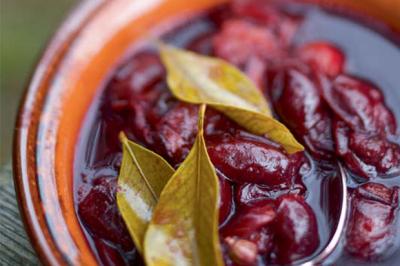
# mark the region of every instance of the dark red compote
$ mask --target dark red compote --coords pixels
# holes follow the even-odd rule
[[[332,9],[297,3],[278,4],[260,0],[243,0],[219,7],[186,19],[161,36],[165,42],[200,53],[222,58],[237,66],[257,84],[270,104],[277,119],[284,123],[305,147],[305,151],[289,155],[281,146],[264,137],[251,134],[211,107],[207,109],[205,120],[205,137],[209,155],[216,169],[220,182],[220,239],[226,265],[260,265],[297,263],[311,258],[321,252],[331,236],[330,225],[333,218],[326,209],[328,205],[334,208],[338,203],[329,198],[334,195],[336,186],[326,186],[326,179],[338,173],[338,161],[345,166],[348,176],[350,207],[341,242],[324,264],[351,265],[357,263],[387,265],[396,265],[400,262],[399,201],[400,171],[400,139],[397,125],[400,115],[400,50],[399,37],[381,25],[380,32],[368,27],[368,18],[362,24]],[[173,97],[166,84],[166,72],[155,49],[150,44],[137,46],[132,55],[116,70],[88,112],[77,148],[75,163],[75,191],[76,211],[88,240],[102,265],[143,265],[116,205],[117,178],[121,160],[121,145],[118,138],[119,132],[124,131],[130,139],[156,152],[177,168],[191,149],[197,133],[198,106],[181,102]]]

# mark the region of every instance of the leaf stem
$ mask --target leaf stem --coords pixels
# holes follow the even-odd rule
[[[204,123],[206,107],[206,103],[205,105],[204,103],[200,105],[199,115],[198,126],[198,135],[199,135],[203,136],[204,128]]]

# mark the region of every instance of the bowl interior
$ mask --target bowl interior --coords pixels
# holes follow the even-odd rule
[[[76,265],[95,265],[96,261],[82,231],[74,210],[73,187],[73,164],[75,149],[81,126],[87,111],[96,93],[121,60],[128,54],[132,44],[146,38],[157,36],[163,21],[169,20],[178,21],[190,14],[227,1],[228,0],[157,0],[135,1],[128,0],[100,1],[92,1],[88,0],[79,5],[62,26],[46,50],[36,69],[20,112],[15,141],[14,161],[16,185],[22,211],[27,227],[28,232],[42,262],[53,265],[71,264]],[[358,10],[385,21],[395,29],[400,30],[400,0],[367,0],[361,1],[333,0],[321,2],[329,5],[336,4]]]

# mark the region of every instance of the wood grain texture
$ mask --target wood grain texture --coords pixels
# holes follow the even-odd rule
[[[32,248],[25,232],[19,211],[15,195],[15,192],[12,177],[12,173],[10,165],[8,165],[0,170],[0,266],[36,265],[40,265],[35,253]]]

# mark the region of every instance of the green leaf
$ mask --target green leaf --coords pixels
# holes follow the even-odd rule
[[[161,44],[160,47],[160,55],[168,73],[167,79],[169,87],[175,97],[182,101],[197,104],[207,104],[217,109],[254,134],[265,135],[272,140],[280,144],[290,153],[292,153],[304,150],[304,147],[299,143],[285,126],[271,116],[271,111],[263,95],[250,80],[248,77],[235,67],[220,59],[200,55]]]
[[[155,153],[127,139],[125,135],[121,132],[120,139],[123,145],[123,155],[121,167],[118,179],[117,205],[128,228],[130,234],[138,250],[143,254],[143,245],[145,233],[152,216],[153,210],[157,203],[162,190],[175,171],[164,159]]]
[[[157,206],[145,237],[145,259],[148,266],[171,265],[209,265],[222,266],[223,262],[218,235],[218,209],[219,187],[218,179],[214,168],[208,156],[203,135],[203,125],[205,106],[200,107],[199,122],[199,132],[194,144],[188,156],[172,177],[162,192]]]

